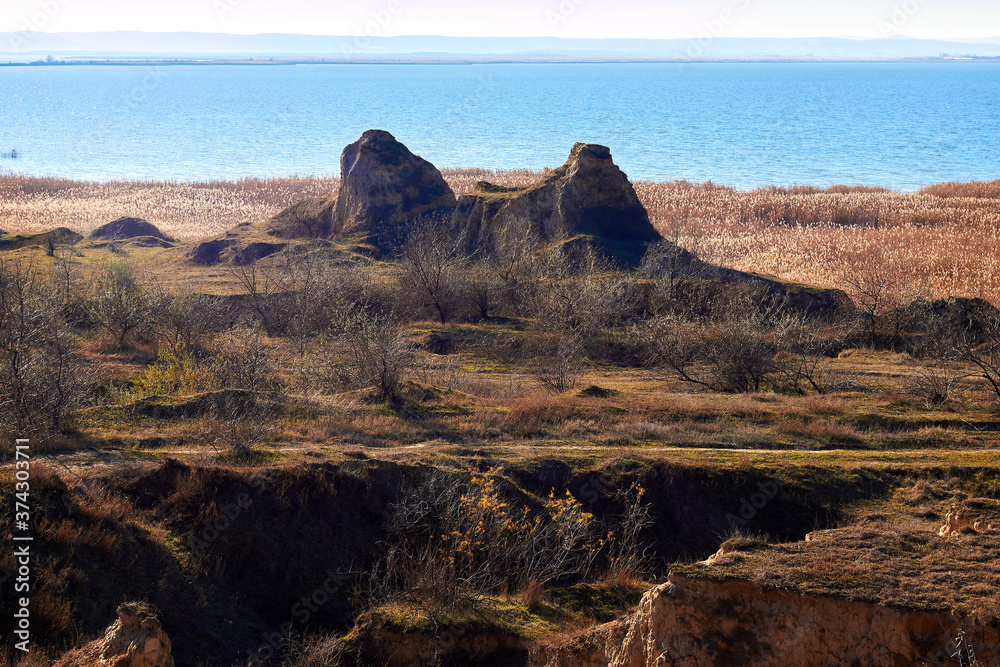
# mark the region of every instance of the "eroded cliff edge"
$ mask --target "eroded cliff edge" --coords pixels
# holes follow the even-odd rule
[[[599,627],[568,644],[537,649],[530,663],[535,667],[639,667],[752,665],[756,667],[854,665],[896,667],[902,665],[959,665],[959,654],[967,659],[971,651],[982,664],[996,664],[999,658],[1000,629],[942,611],[905,609],[829,596],[810,596],[742,580],[718,581],[675,574],[665,583],[648,591],[631,618]]]

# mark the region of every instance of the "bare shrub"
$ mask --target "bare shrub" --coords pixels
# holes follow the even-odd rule
[[[693,321],[674,315],[657,318],[639,325],[634,331],[646,351],[648,363],[665,368],[682,380],[714,390],[734,393],[759,391],[773,384],[783,369],[779,353],[787,349],[793,333],[803,320],[785,312],[785,300],[767,291],[764,286],[740,285],[732,288],[724,298],[716,302],[711,319],[707,321]],[[800,363],[793,377],[803,377],[812,370]]]
[[[343,641],[338,636],[313,636],[290,642],[285,651],[285,657],[281,667],[339,667],[344,664],[344,660],[347,649]]]
[[[651,506],[643,501],[646,491],[638,482],[633,482],[628,489],[616,491],[615,500],[622,504],[623,510],[613,523],[614,527],[608,547],[608,569],[619,578],[627,574],[641,578],[649,574],[652,564],[651,548],[643,541],[643,532],[655,523]]]
[[[203,440],[217,451],[239,462],[253,462],[261,458],[256,447],[266,441],[270,435],[278,431],[282,426],[276,404],[258,396],[229,393],[222,393],[210,419],[206,420],[202,434]]]
[[[562,393],[573,389],[586,371],[583,355],[583,346],[579,336],[572,332],[539,333],[533,337],[528,347],[534,359],[533,366],[533,374],[546,388],[556,393]]]
[[[956,348],[962,359],[974,365],[977,370],[976,375],[986,381],[996,399],[1000,402],[1000,316],[992,314],[983,321],[982,331],[977,334],[969,330],[965,331],[956,342]]]
[[[224,389],[235,389],[247,391],[256,396],[273,395],[278,389],[278,385],[274,379],[275,366],[260,334],[252,329],[244,329],[227,332],[215,340],[210,361],[210,370],[215,386]]]
[[[684,289],[695,279],[699,277],[697,257],[691,252],[678,245],[679,234],[675,234],[675,241],[665,239],[651,246],[643,257],[639,271],[649,276],[652,280],[651,289],[647,292],[643,310],[652,315],[663,315],[682,310]]]
[[[945,363],[923,365],[916,368],[914,377],[907,382],[907,392],[923,400],[927,407],[939,406],[948,402],[960,388],[966,379],[972,376],[965,368]]]
[[[856,263],[845,273],[843,281],[862,318],[862,324],[868,335],[871,347],[885,346],[894,347],[900,342],[906,320],[905,306],[927,292],[919,288],[881,254],[873,254]]]
[[[393,316],[372,315],[361,312],[355,315],[344,334],[350,359],[350,371],[357,385],[361,387],[373,387],[377,389],[381,398],[395,402],[401,398],[401,386],[404,372],[412,365],[412,345],[406,329]]]
[[[269,335],[288,335],[301,346],[306,339],[326,331],[337,323],[342,323],[352,304],[350,299],[357,296],[348,284],[351,276],[367,276],[367,272],[350,267],[343,267],[325,254],[322,248],[312,248],[294,252],[286,252],[247,264],[230,266],[229,270],[249,299],[257,320]]]
[[[460,234],[453,233],[443,220],[434,219],[424,222],[411,232],[403,248],[401,256],[403,285],[423,307],[432,310],[441,323],[445,323],[455,315],[463,300],[461,273],[469,261],[467,242]]]
[[[544,286],[539,296],[537,319],[543,329],[554,331],[571,332],[585,345],[596,338],[602,328],[621,321],[631,305],[626,297],[631,293],[627,288],[628,281],[624,275],[614,270],[592,248],[588,247],[575,256],[560,249],[547,253],[543,267]]]
[[[97,370],[86,365],[74,348],[74,335],[63,317],[60,299],[42,273],[34,265],[0,261],[0,414],[5,422],[22,433],[34,433],[63,429],[68,414],[86,400],[88,383]]]
[[[156,315],[157,329],[162,340],[171,348],[181,347],[190,350],[197,350],[205,347],[211,335],[220,331],[232,320],[233,314],[222,298],[216,296],[194,292],[188,288],[182,287],[172,294],[160,293],[155,300],[158,306]]]
[[[141,276],[133,263],[126,259],[112,259],[101,266],[94,282],[94,294],[88,302],[92,317],[105,332],[109,334],[119,349],[128,349],[138,334],[150,334],[154,323],[151,294],[147,280]]]

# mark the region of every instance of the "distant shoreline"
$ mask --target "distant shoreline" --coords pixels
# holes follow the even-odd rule
[[[834,64],[953,63],[1000,63],[1000,57],[874,58],[810,58],[806,57],[786,58],[605,58],[539,58],[456,56],[428,57],[336,58],[308,57],[219,57],[199,58],[164,58],[69,60],[21,62],[0,62],[0,67],[62,67],[85,66],[212,66],[224,65],[243,66],[336,65],[460,65],[483,64],[762,64]]]

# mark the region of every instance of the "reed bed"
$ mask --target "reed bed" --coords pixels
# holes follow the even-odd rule
[[[743,192],[725,186],[677,182],[635,182],[636,189],[658,231],[707,259],[740,269],[827,287],[846,287],[846,278],[863,267],[880,266],[917,292],[935,296],[981,297],[1000,304],[1000,182],[933,184],[914,194],[861,186],[766,188]],[[335,193],[340,180],[332,176],[300,176],[192,183],[133,181],[92,183],[0,173],[0,230],[29,234],[62,225],[84,233],[120,216],[143,217],[178,239],[190,241],[218,234],[240,223],[262,221],[303,198]],[[509,187],[529,186],[547,173],[529,170],[497,171],[469,168],[443,170],[444,176],[458,196],[470,192],[481,179]]]
[[[1000,304],[1000,198],[991,197],[991,184],[943,184],[910,195],[877,188],[835,186],[831,188],[764,188],[746,192],[709,184],[696,185],[680,181],[671,183],[637,182],[636,188],[657,230],[708,260],[739,269],[822,286],[845,288],[851,275],[877,266],[916,295],[981,297]],[[958,196],[974,192],[980,196]]]
[[[181,240],[193,240],[219,234],[243,222],[257,222],[269,218],[290,204],[305,198],[324,195],[337,190],[339,179],[327,176],[268,178],[247,178],[232,182],[220,181],[196,183],[135,181],[93,183],[0,174],[0,229],[10,232],[34,233],[60,226],[64,226],[85,234],[99,226],[123,216],[141,217],[155,225],[165,233]]]

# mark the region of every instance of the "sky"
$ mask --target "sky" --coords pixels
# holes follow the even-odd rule
[[[35,30],[47,32],[83,32],[119,30],[217,32],[247,34],[271,32],[336,35],[368,35],[541,36],[596,38],[625,37],[652,39],[693,37],[706,32],[717,37],[885,37],[899,35],[930,39],[972,39],[1000,37],[1000,2],[993,0],[169,0],[0,0],[0,32]]]

